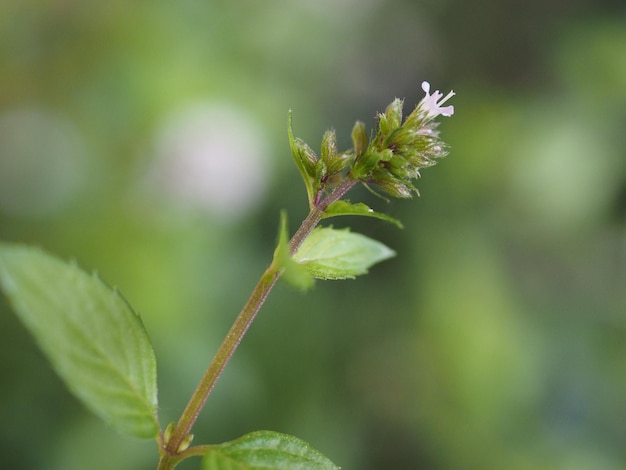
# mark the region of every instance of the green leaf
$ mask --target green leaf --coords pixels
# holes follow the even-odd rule
[[[18,317],[30,332],[67,386],[84,404],[118,431],[142,438],[153,438],[158,432],[157,417],[156,361],[149,338],[140,319],[116,290],[112,290],[95,275],[89,275],[78,268],[75,264],[65,263],[36,248],[0,243],[0,286],[10,300]]]
[[[305,240],[295,254],[293,259],[307,268],[314,277],[321,279],[340,279],[353,278],[358,275],[365,274],[372,265],[389,258],[395,256],[395,252],[383,244],[360,234],[350,232],[348,229],[339,230],[331,228],[316,228]]]
[[[310,172],[315,166],[313,160],[312,151],[305,143],[298,139],[294,138],[292,127],[292,116],[291,111],[289,111],[288,120],[288,136],[292,155],[297,167],[300,172],[306,188],[309,204],[312,205],[315,193],[315,185],[314,170]]]
[[[336,470],[340,468],[307,443],[293,436],[270,431],[258,431],[250,433],[232,441],[215,446],[209,448],[203,459],[203,470]]]
[[[328,218],[336,216],[354,215],[372,217],[380,219],[394,224],[400,228],[404,228],[402,224],[399,220],[384,213],[376,212],[364,203],[355,203],[353,204],[344,200],[338,200],[328,206],[324,212],[323,218]]]
[[[293,260],[290,254],[290,249],[288,240],[287,217],[284,211],[281,214],[279,231],[278,244],[274,254],[274,263],[277,263],[277,268],[283,271],[282,275],[283,279],[296,288],[305,291],[314,286],[314,279],[308,270]]]

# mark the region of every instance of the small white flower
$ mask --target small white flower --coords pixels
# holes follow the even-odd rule
[[[454,105],[449,105],[444,107],[440,106],[445,103],[450,98],[456,94],[452,90],[442,99],[443,94],[439,90],[435,90],[431,96],[430,92],[430,82],[424,81],[421,86],[426,95],[422,100],[419,105],[426,113],[425,119],[433,119],[440,115],[447,117],[450,117],[454,112]]]

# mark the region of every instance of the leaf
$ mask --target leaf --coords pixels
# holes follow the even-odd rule
[[[354,215],[372,217],[380,219],[394,224],[399,228],[403,228],[402,224],[399,220],[384,213],[376,212],[364,203],[354,203],[354,204],[344,200],[339,200],[332,203],[325,209],[323,218],[328,218],[336,216]]]
[[[290,249],[288,240],[287,219],[286,213],[283,211],[281,214],[278,245],[274,254],[274,263],[277,263],[278,269],[283,269],[283,279],[296,288],[305,291],[314,286],[314,279],[308,270],[293,260],[290,254]]]
[[[307,443],[295,437],[271,431],[257,431],[245,435],[235,440],[215,446],[211,446],[205,455],[203,461],[203,470],[336,470],[340,468]]]
[[[158,433],[157,412],[156,361],[151,343],[140,319],[116,290],[112,290],[95,275],[89,275],[73,264],[63,262],[36,248],[0,243],[0,286],[10,300],[17,315],[35,339],[69,389],[90,409],[117,430],[140,438],[152,438]]]
[[[306,188],[309,204],[313,203],[314,196],[315,192],[314,185],[315,178],[310,174],[308,166],[312,165],[310,152],[313,152],[306,144],[298,139],[295,139],[292,128],[292,116],[291,111],[289,111],[288,120],[288,137],[293,158],[300,172]]]
[[[353,278],[358,275],[365,274],[372,265],[389,258],[395,256],[395,252],[383,244],[360,234],[350,232],[348,229],[339,230],[331,228],[316,228],[305,240],[295,254],[293,259],[307,268],[314,277],[321,279],[340,279]]]

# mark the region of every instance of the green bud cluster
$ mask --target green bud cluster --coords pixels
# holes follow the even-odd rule
[[[352,138],[353,148],[345,152],[338,151],[335,130],[329,130],[323,136],[319,156],[303,140],[293,137],[290,122],[289,133],[292,153],[305,181],[311,206],[317,205],[324,195],[336,188],[343,180],[360,181],[366,184],[375,184],[385,193],[393,197],[408,198],[418,191],[411,181],[420,177],[420,169],[434,165],[437,159],[447,155],[447,145],[439,139],[438,122],[434,120],[439,116],[451,116],[454,112],[454,106],[442,106],[455,92],[450,93],[444,97],[438,90],[430,95],[430,85],[423,81],[422,88],[426,95],[412,112],[403,121],[403,101],[397,98],[386,108],[385,112],[377,114],[377,130],[369,138],[364,123],[357,121],[352,130]]]

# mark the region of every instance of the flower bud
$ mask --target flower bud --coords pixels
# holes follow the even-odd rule
[[[364,154],[368,146],[368,138],[364,122],[357,121],[354,126],[352,132],[352,138],[354,150],[355,155],[357,158]]]
[[[169,442],[174,431],[176,423],[172,422],[170,422],[167,426],[163,434],[163,441],[166,446]]]
[[[379,129],[381,134],[387,135],[396,129],[401,126],[402,120],[403,101],[397,98],[386,108],[386,109],[384,114],[379,114]]]
[[[295,143],[297,154],[297,158],[301,161],[309,175],[314,175],[318,158],[318,157],[310,146],[300,138],[296,138]]]
[[[372,173],[376,168],[381,160],[383,155],[381,153],[373,152],[367,152],[360,157],[355,163],[352,169],[352,173],[353,177],[360,179],[368,179]]]
[[[188,449],[190,446],[193,440],[194,436],[193,434],[189,434],[180,444],[177,450],[178,453],[182,452]]]
[[[393,197],[400,198],[408,198],[412,197],[412,191],[417,193],[417,189],[407,181],[403,181],[386,172],[377,172],[373,177],[375,184],[379,186],[386,193]]]
[[[326,169],[329,176],[340,172],[348,165],[350,154],[344,153],[337,153],[337,148],[336,135],[334,130],[328,130],[324,135],[321,146],[321,159],[326,165]]]
[[[385,165],[386,170],[391,174],[397,178],[404,180],[410,180],[414,178],[419,177],[419,173],[416,167],[412,165],[405,159],[395,154],[392,159]]]
[[[315,180],[316,189],[321,189],[322,181],[326,179],[328,174],[328,169],[326,164],[323,160],[319,160],[316,165],[315,170],[315,174],[314,182]]]
[[[337,148],[336,135],[334,130],[327,130],[324,135],[322,140],[321,147],[321,158],[328,164],[329,159],[331,159],[335,156],[337,152]]]

